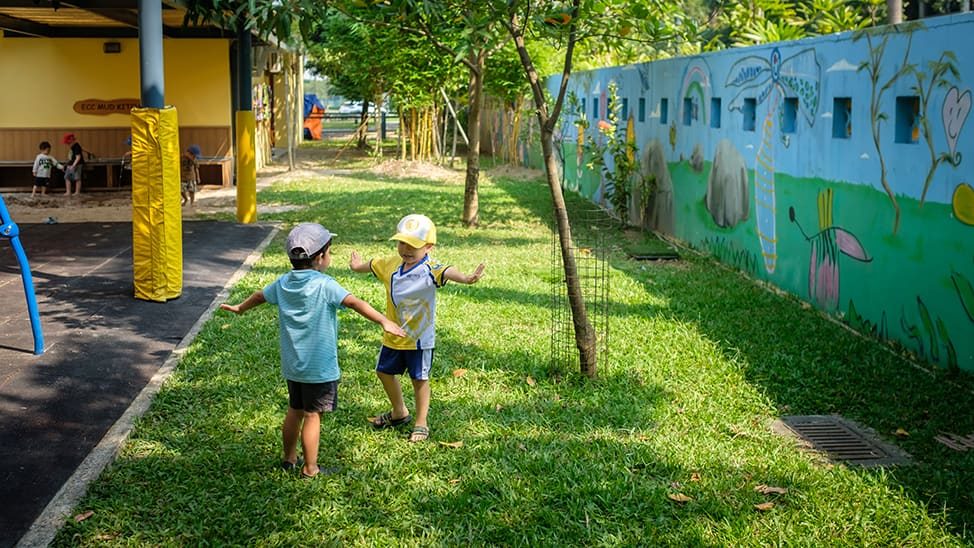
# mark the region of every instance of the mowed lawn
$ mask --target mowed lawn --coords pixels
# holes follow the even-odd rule
[[[281,244],[289,226],[300,221],[318,221],[338,234],[330,274],[351,291],[382,310],[384,290],[372,276],[351,273],[347,265],[352,249],[370,258],[394,252],[390,237],[400,216],[423,212],[439,223],[436,258],[470,272],[481,260],[488,264],[486,277],[474,287],[451,284],[440,291],[429,442],[407,444],[405,431],[374,431],[365,420],[389,407],[373,371],[381,330],[348,310],[341,315],[339,410],[323,419],[320,464],[341,467],[337,474],[308,481],[280,470],[280,426],[286,407],[286,388],[279,372],[276,310],[268,304],[240,317],[220,311],[207,323],[114,462],[91,487],[75,513],[93,512],[85,521],[68,520],[54,544],[155,546],[210,545],[312,546],[331,545],[426,545],[921,546],[962,545],[974,542],[974,452],[956,452],[932,440],[939,432],[974,433],[972,382],[918,369],[877,343],[855,335],[792,298],[773,293],[706,258],[685,251],[681,262],[636,263],[616,249],[610,258],[609,359],[596,381],[550,367],[551,219],[549,192],[542,181],[486,180],[481,187],[481,229],[461,228],[463,184],[350,173],[279,183],[260,193],[259,201],[306,208],[261,218],[283,221],[282,231],[255,267],[232,291],[236,302],[289,269]],[[914,465],[883,471],[833,465],[772,432],[771,423],[779,415],[835,413],[857,420],[914,455]],[[782,488],[766,494],[759,486]],[[910,435],[893,437],[899,427]]]

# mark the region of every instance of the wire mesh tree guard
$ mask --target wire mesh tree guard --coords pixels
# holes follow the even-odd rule
[[[602,371],[608,362],[609,337],[608,322],[609,285],[608,258],[610,235],[618,230],[618,221],[612,219],[600,208],[573,211],[570,221],[573,240],[570,250],[575,259],[580,287],[587,310],[588,317],[596,336],[596,371]],[[550,271],[551,303],[550,367],[553,372],[578,371],[581,367],[565,276],[561,246],[557,230],[552,230]]]

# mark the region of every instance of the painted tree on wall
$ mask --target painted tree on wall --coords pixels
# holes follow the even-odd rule
[[[880,165],[880,182],[889,199],[894,210],[893,234],[897,234],[900,224],[901,210],[888,179],[888,172],[883,152],[881,136],[882,125],[889,120],[889,115],[881,109],[883,97],[901,76],[905,75],[909,69],[908,61],[912,43],[912,32],[920,25],[916,23],[909,23],[895,26],[867,29],[856,33],[853,38],[853,43],[865,38],[869,51],[869,58],[858,66],[858,71],[867,73],[871,81],[870,104],[870,119],[872,139]],[[881,73],[882,65],[890,37],[898,32],[906,32],[907,42],[902,60],[896,72],[883,82]]]
[[[922,207],[935,172],[941,163],[946,162],[956,167],[960,164],[962,154],[955,150],[956,138],[970,108],[969,93],[966,111],[962,106],[961,95],[953,85],[949,77],[955,79],[959,78],[959,72],[956,66],[956,55],[951,51],[944,51],[937,60],[928,62],[928,73],[923,72],[915,65],[907,65],[907,72],[915,77],[916,83],[913,88],[919,98],[920,113],[919,128],[928,148],[931,163],[924,181],[919,203]],[[928,111],[928,106],[934,88],[950,88],[943,104],[942,113],[949,148],[948,152],[936,154]],[[956,127],[956,132],[951,131]]]

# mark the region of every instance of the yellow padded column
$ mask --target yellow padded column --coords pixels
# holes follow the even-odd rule
[[[176,108],[167,107],[162,109],[140,108],[131,110],[132,130],[133,272],[136,298],[160,302],[179,297],[182,291],[182,238],[180,192],[180,152]]]
[[[254,111],[237,111],[236,116],[236,153],[237,171],[236,180],[237,188],[236,193],[237,221],[241,223],[252,223],[257,221],[256,200],[256,168],[255,141],[256,127]]]

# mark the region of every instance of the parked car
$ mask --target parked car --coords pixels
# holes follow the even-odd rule
[[[344,101],[339,107],[337,111],[340,114],[360,114],[362,111],[362,101]],[[370,103],[369,108],[370,115],[375,113],[375,105]],[[384,105],[380,110],[383,114],[387,113],[387,109]]]

